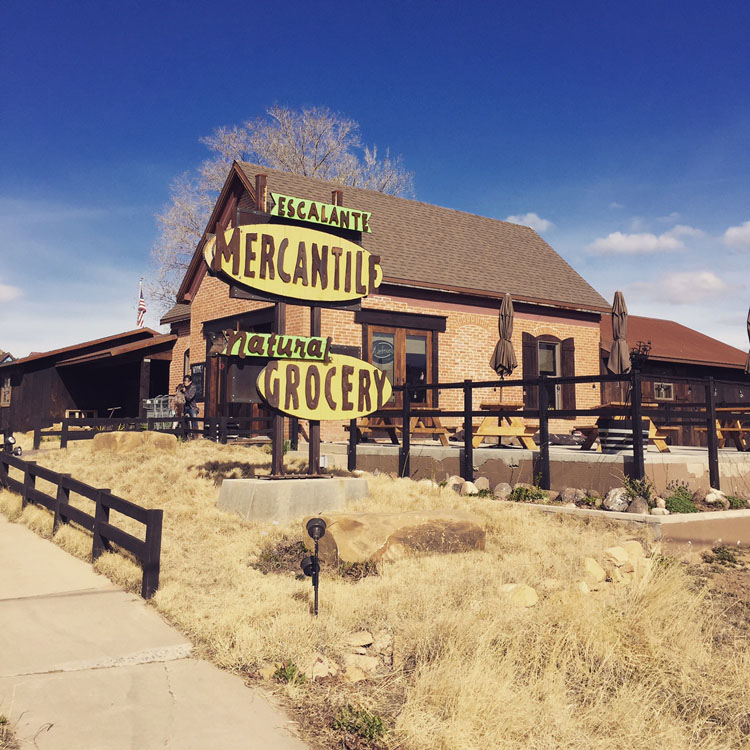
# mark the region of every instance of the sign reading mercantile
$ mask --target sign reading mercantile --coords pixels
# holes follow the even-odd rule
[[[350,356],[332,354],[329,363],[277,361],[268,364],[259,374],[257,380],[257,389],[268,405],[289,416],[313,420],[347,420],[362,417],[382,408],[391,399],[392,389],[385,373],[369,363]]]
[[[364,211],[276,193],[271,192],[271,196],[273,203],[270,214],[278,217],[294,219],[362,232],[371,233],[370,223],[371,213]]]
[[[305,337],[272,333],[254,333],[243,331],[227,331],[223,333],[227,342],[219,353],[223,355],[236,356],[242,359],[249,357],[259,357],[321,361],[327,361],[330,357],[330,352],[332,341],[330,337]]]
[[[308,302],[341,302],[354,300],[368,295],[380,285],[383,276],[379,258],[353,242],[312,229],[278,224],[253,224],[235,227],[210,238],[204,248],[204,259],[212,270],[240,284],[261,292]]]

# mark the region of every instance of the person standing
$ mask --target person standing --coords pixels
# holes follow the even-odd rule
[[[198,416],[199,410],[196,402],[197,388],[193,384],[191,375],[187,374],[183,378],[185,404],[184,405],[184,413],[189,420],[190,432],[190,437],[194,437],[198,429],[198,424],[195,418]]]

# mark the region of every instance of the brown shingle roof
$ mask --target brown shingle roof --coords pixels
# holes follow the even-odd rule
[[[160,320],[160,324],[164,325],[170,323],[182,321],[190,319],[190,304],[178,303],[173,306]]]
[[[85,363],[97,360],[108,359],[136,352],[143,352],[155,349],[164,350],[171,349],[171,345],[177,340],[177,336],[169,334],[161,334],[150,338],[133,341],[128,343],[102,349],[89,353],[66,359],[56,363],[56,367],[62,367]]]
[[[372,234],[363,234],[362,246],[380,256],[385,280],[427,285],[439,288],[468,290],[496,295],[509,291],[515,298],[559,303],[589,309],[609,308],[607,302],[531,228],[420,202],[347,186],[342,188],[332,183],[240,162],[239,166],[253,185],[256,173],[268,174],[267,190],[331,203],[331,190],[341,188],[344,194],[344,205],[371,211]]]
[[[652,347],[649,358],[654,360],[722,366],[744,369],[746,357],[745,352],[676,322],[667,320],[629,315],[627,341],[631,349],[638,341],[651,342]],[[610,350],[612,339],[611,316],[605,314],[600,322],[601,344],[606,351]]]

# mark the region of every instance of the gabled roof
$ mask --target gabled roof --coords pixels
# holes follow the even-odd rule
[[[549,245],[531,228],[420,202],[291,174],[244,162],[235,162],[207,227],[208,232],[214,232],[221,205],[235,180],[239,180],[247,191],[254,194],[255,174],[267,174],[267,192],[276,192],[330,203],[333,189],[343,189],[344,205],[372,212],[372,234],[363,234],[361,245],[380,257],[384,275],[384,283],[477,294],[482,296],[499,297],[509,291],[515,300],[552,304],[569,308],[602,311],[609,308],[608,303]],[[178,295],[178,302],[185,302],[191,288],[196,289],[197,275],[205,273],[202,255],[205,234],[196,251]]]
[[[66,359],[66,355],[82,356],[95,351],[122,345],[139,340],[163,336],[152,329],[144,327],[102,338],[50,351],[32,354],[26,357],[9,362],[0,364],[0,368],[13,367],[45,359],[61,360]]]
[[[7,361],[14,361],[15,358],[13,356],[10,352],[5,352],[7,351],[0,350],[0,363],[3,363]]]
[[[627,340],[629,348],[633,348],[638,341],[651,342],[650,360],[691,364],[719,366],[744,369],[746,358],[745,352],[676,322],[662,319],[629,315]],[[611,315],[604,315],[600,323],[601,347],[609,353],[612,343]]]
[[[189,304],[185,304],[177,303],[160,319],[160,324],[162,325],[189,320],[191,313]]]

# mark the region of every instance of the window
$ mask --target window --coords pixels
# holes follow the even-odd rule
[[[654,382],[654,398],[657,400],[661,400],[670,401],[674,400],[674,387],[672,383]]]
[[[546,334],[535,337],[528,333],[522,333],[522,375],[524,379],[532,379],[544,374],[550,379],[575,376],[575,346],[573,337],[562,340],[554,336]],[[548,386],[548,401],[550,409],[574,410],[576,406],[575,384],[563,384],[551,382]],[[538,386],[529,386],[524,389],[524,406],[529,409],[538,409]]]
[[[183,378],[190,373],[190,350],[191,349],[187,348],[184,354],[183,363]]]

